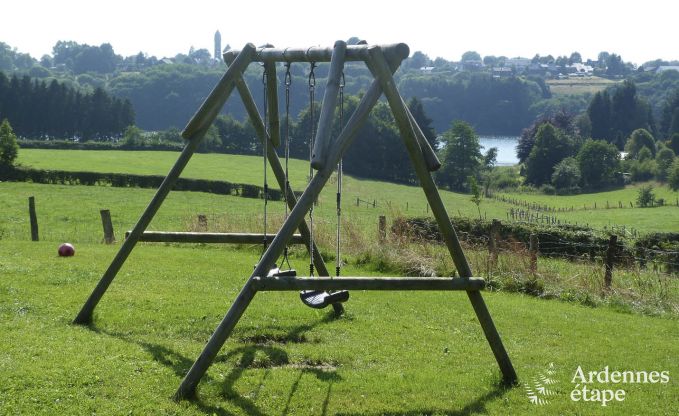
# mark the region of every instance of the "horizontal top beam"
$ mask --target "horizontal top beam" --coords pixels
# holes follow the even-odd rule
[[[333,47],[326,47],[313,46],[308,48],[286,48],[262,47],[258,48],[252,60],[255,62],[328,62],[331,60]],[[383,51],[387,58],[395,58],[402,60],[409,56],[409,47],[404,43],[396,43],[398,44],[380,45],[348,45],[346,49],[345,61],[368,61],[368,49],[375,46],[379,46]],[[239,50],[230,50],[223,54],[224,61],[228,63],[232,62],[241,51]]]
[[[254,289],[261,291],[325,290],[438,290],[442,291],[457,290],[465,290],[478,291],[485,287],[484,279],[475,277],[469,278],[432,277],[326,277],[319,276],[310,278],[290,277],[253,277],[252,281]]]

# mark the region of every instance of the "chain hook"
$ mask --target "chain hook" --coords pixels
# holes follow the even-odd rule
[[[310,65],[310,71],[308,81],[310,89],[315,87],[315,73],[314,71],[316,67],[316,62],[311,62]]]
[[[287,88],[288,87],[291,85],[292,81],[290,67],[291,69],[291,64],[290,62],[286,62],[285,65],[286,70],[285,75],[285,79],[284,84]]]

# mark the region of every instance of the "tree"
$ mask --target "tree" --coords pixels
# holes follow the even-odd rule
[[[535,143],[526,162],[526,181],[537,186],[550,182],[555,165],[566,157],[573,155],[574,151],[574,142],[560,130],[556,128],[550,123],[544,123],[538,129],[535,140]]]
[[[578,63],[582,63],[582,58],[580,53],[576,51],[571,54],[568,60],[569,62],[569,64]]]
[[[587,140],[578,153],[577,158],[579,167],[582,177],[582,181],[585,186],[595,188],[607,185],[614,182],[615,178],[615,173],[618,172],[620,159],[618,150],[614,145],[598,140]]]
[[[679,158],[676,158],[670,168],[668,172],[668,184],[673,191],[679,191]]]
[[[647,130],[643,129],[634,130],[628,139],[625,144],[625,149],[628,153],[628,158],[637,159],[642,148],[647,148],[651,153],[653,157],[656,151],[656,147],[654,138]]]
[[[444,148],[441,150],[442,154],[442,166],[438,173],[437,178],[443,183],[447,185],[449,189],[457,191],[467,191],[469,186],[468,179],[471,176],[476,176],[480,166],[482,156],[480,150],[480,146],[478,137],[471,126],[465,122],[459,120],[452,123],[451,128],[444,133],[442,137]]]
[[[572,115],[564,111],[560,111],[550,116],[542,116],[535,120],[531,126],[523,130],[516,147],[517,153],[517,157],[521,163],[524,163],[528,158],[535,143],[535,138],[539,128],[544,124],[548,123],[570,136],[578,136],[579,132]]]
[[[673,133],[669,140],[668,145],[675,153],[675,154],[679,154],[679,132],[677,133]]]
[[[575,188],[580,183],[581,177],[580,167],[576,158],[572,157],[568,157],[559,162],[554,168],[554,171],[551,178],[551,183],[558,189],[564,189]]]
[[[474,51],[468,51],[464,53],[463,54],[461,58],[461,62],[471,62],[469,61],[479,62],[482,60],[480,55],[478,52]]]
[[[471,176],[467,179],[470,187],[470,190],[472,195],[471,200],[477,207],[478,212],[480,221],[482,218],[480,210],[480,204],[482,200],[481,197],[480,189],[476,180],[475,176]]]
[[[18,155],[19,145],[18,147],[17,138],[8,120],[4,119],[0,125],[0,167],[12,167]]]
[[[662,181],[666,180],[668,176],[670,168],[675,158],[675,154],[673,150],[664,146],[663,148],[658,151],[656,157],[656,162],[658,171],[657,174],[657,178]]]
[[[611,108],[610,97],[607,91],[606,90],[596,93],[589,105],[587,111],[590,120],[591,130],[591,137],[595,139],[611,141]]]

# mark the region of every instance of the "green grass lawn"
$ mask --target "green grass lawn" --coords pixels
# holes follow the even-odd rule
[[[92,327],[75,326],[70,323],[115,253],[117,247],[85,243],[77,244],[75,258],[57,258],[55,242],[33,242],[2,239],[0,245],[0,409],[2,414],[97,414],[266,415],[270,414],[407,415],[535,414],[674,415],[679,411],[679,333],[676,320],[619,313],[606,308],[595,308],[504,293],[485,293],[485,298],[522,383],[511,390],[499,387],[499,371],[467,299],[463,293],[412,292],[353,292],[344,317],[334,320],[325,312],[304,308],[295,293],[259,293],[201,383],[196,401],[176,403],[169,398],[231,303],[259,256],[255,250],[205,246],[139,245],[98,306]],[[625,389],[625,400],[602,407],[600,403],[571,401],[573,375],[579,366],[586,371],[669,371],[670,383],[642,384],[591,383],[590,389]],[[530,404],[528,394],[545,375],[554,380],[544,405]],[[350,266],[347,274],[367,274]],[[304,269],[303,260],[294,260],[296,269]]]

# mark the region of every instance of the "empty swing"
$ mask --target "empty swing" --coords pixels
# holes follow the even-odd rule
[[[349,292],[346,290],[334,291],[312,290],[304,290],[300,292],[300,298],[304,304],[312,308],[321,309],[333,304],[345,302],[349,299]],[[315,130],[315,75],[314,70],[316,66],[316,62],[311,62],[310,71],[308,80],[310,105],[309,110],[311,123],[309,143],[309,157],[310,161],[309,170],[309,182],[311,182],[314,176],[313,165],[316,131]],[[341,175],[341,160],[338,165],[337,218],[337,227],[336,276],[339,277],[341,260],[339,243],[340,221]],[[314,223],[313,218],[314,204],[310,204],[309,213],[310,245],[310,263],[309,265],[310,277],[314,277],[315,269],[313,256],[314,244]],[[340,124],[342,124],[343,98],[344,81],[342,80],[339,85],[340,95]],[[330,83],[333,77],[329,74],[328,81]]]

